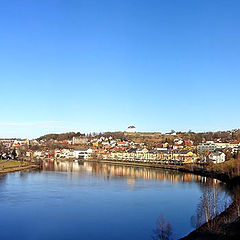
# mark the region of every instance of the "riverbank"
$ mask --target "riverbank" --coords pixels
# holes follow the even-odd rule
[[[238,204],[234,201],[227,209],[216,217],[190,233],[186,236],[180,239],[181,240],[226,240],[230,239],[232,240],[236,240],[240,239],[240,219],[238,215],[238,209],[239,204]]]
[[[25,161],[7,160],[0,160],[0,175],[3,174],[19,171],[29,170],[30,169],[39,169],[39,165],[33,164]]]
[[[240,239],[240,219],[239,217],[240,211],[239,207],[240,203],[240,188],[238,191],[234,193],[234,197],[233,202],[227,209],[212,220],[204,224],[180,240],[212,240],[214,239],[219,240],[226,240],[231,238],[233,240]],[[107,160],[89,160],[87,161],[119,165],[140,167],[155,168],[173,170],[190,173],[217,179],[224,182],[232,187],[237,186],[239,187],[240,177],[232,174],[229,167],[223,166],[210,166],[186,165],[172,165],[154,164],[146,163],[126,162]],[[228,166],[233,163],[227,163]],[[227,168],[226,172],[223,171]]]

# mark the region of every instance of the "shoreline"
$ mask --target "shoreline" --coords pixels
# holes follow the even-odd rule
[[[22,165],[16,166],[3,168],[1,169],[0,167],[0,175],[4,175],[5,174],[19,171],[23,171],[33,169],[39,169],[39,165],[33,164],[26,164],[28,165],[24,165],[20,166]]]

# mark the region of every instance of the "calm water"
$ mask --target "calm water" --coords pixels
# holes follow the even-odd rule
[[[206,186],[216,186],[224,196],[228,195],[224,185],[215,180],[189,174],[178,173],[174,171],[158,170],[143,168],[126,167],[103,164],[89,163],[84,164],[63,162],[49,162],[44,165],[44,171],[35,171],[11,173],[0,177],[0,239],[89,239],[111,240],[116,239],[152,239],[153,234],[160,216],[163,216],[165,220],[171,224],[174,239],[184,236],[192,230],[191,219],[195,212],[203,191]]]

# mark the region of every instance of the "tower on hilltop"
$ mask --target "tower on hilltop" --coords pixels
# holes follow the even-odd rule
[[[127,132],[131,133],[135,133],[136,131],[136,127],[134,126],[129,126],[127,130]]]

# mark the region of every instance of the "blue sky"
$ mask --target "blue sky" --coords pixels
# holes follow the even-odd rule
[[[6,0],[0,2],[0,62],[1,104],[0,137],[27,137],[32,138],[50,132],[78,131],[83,132],[125,130],[128,125],[135,125],[139,131],[154,131],[185,130],[202,131],[240,128],[239,94],[240,86],[240,17],[239,12],[240,4],[239,0],[203,0],[199,1],[185,0],[65,0],[51,0],[31,1]]]

